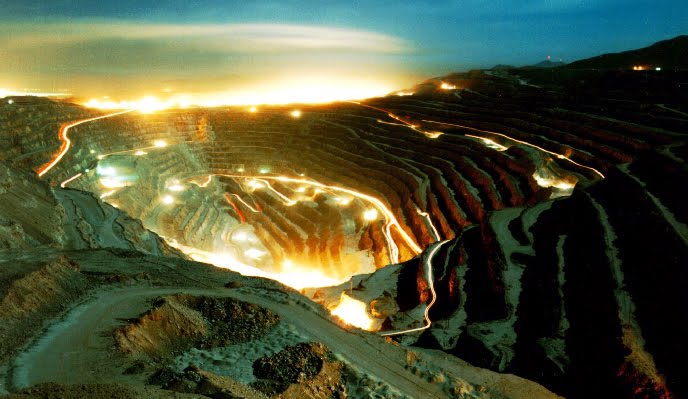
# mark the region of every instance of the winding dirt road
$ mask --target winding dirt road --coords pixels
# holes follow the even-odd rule
[[[112,352],[111,330],[121,323],[121,319],[134,317],[147,309],[146,301],[156,296],[182,293],[231,297],[263,306],[277,313],[287,322],[294,325],[312,338],[327,345],[347,362],[364,372],[384,381],[407,396],[417,398],[442,398],[447,396],[439,387],[415,375],[404,367],[405,349],[385,343],[382,337],[360,332],[349,332],[339,327],[323,314],[311,308],[312,304],[298,301],[295,296],[273,290],[245,287],[236,290],[133,287],[101,292],[87,302],[76,307],[61,321],[55,324],[25,352],[19,355],[15,360],[10,379],[11,386],[18,388],[30,386],[37,383],[51,381],[70,383],[96,383],[131,378],[120,374],[121,360],[108,358],[107,354]]]

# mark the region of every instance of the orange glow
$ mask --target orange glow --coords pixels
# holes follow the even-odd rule
[[[175,100],[161,101],[157,98],[153,96],[145,96],[139,100],[129,101],[120,101],[118,102],[107,99],[104,101],[97,99],[92,99],[82,105],[89,108],[103,109],[105,110],[128,109],[135,110],[144,113],[152,113],[170,108],[186,108],[189,104],[180,100]]]
[[[295,110],[290,113],[290,115],[294,118],[300,118],[302,114],[303,113],[299,110]]]
[[[319,104],[384,96],[393,91],[393,85],[386,83],[381,83],[377,80],[363,80],[355,78],[349,78],[321,76],[297,78],[285,78],[262,82],[249,88],[237,88],[228,93],[188,94],[175,94],[166,99],[161,99],[151,96],[147,96],[137,100],[113,101],[106,96],[101,99],[94,98],[82,104],[87,107],[107,110],[126,109],[133,109],[143,113],[150,113],[173,108],[186,108],[191,106],[210,107],[251,105],[248,111],[254,114],[259,109],[254,105]]]
[[[299,290],[304,288],[333,286],[341,284],[345,280],[337,280],[326,275],[316,268],[297,264],[287,260],[281,272],[268,272],[246,264],[238,260],[230,253],[205,251],[180,244],[174,240],[167,240],[168,244],[182,251],[196,261],[203,262],[234,271],[246,276],[253,276],[267,278],[278,281],[283,284]],[[257,252],[251,252],[251,254],[257,254]]]
[[[455,85],[444,82],[442,82],[440,86],[441,89],[446,90],[453,90],[457,89],[457,86]]]
[[[391,263],[399,263],[399,249],[396,243],[391,236],[391,229],[395,228],[404,242],[411,250],[417,254],[423,252],[420,247],[403,228],[392,212],[380,199],[349,188],[328,185],[304,178],[294,178],[286,176],[251,176],[224,174],[215,174],[218,176],[223,176],[233,178],[246,178],[259,184],[258,180],[274,180],[289,183],[295,183],[301,186],[311,186],[318,190],[318,189],[332,192],[343,193],[362,200],[371,204],[377,212],[381,213],[385,217],[386,223],[383,229],[383,234],[387,242],[390,254],[390,259]]]
[[[85,123],[115,116],[134,111],[130,109],[123,111],[109,114],[97,117],[82,120],[62,125],[58,132],[58,136],[62,144],[59,153],[50,161],[38,169],[37,173],[39,177],[41,177],[61,161],[64,156],[69,150],[71,146],[71,141],[68,136],[69,129],[75,126]]]
[[[342,292],[339,303],[329,311],[332,315],[337,317],[347,324],[366,330],[372,330],[374,322],[368,313],[367,308],[367,304],[363,302],[350,297],[344,292]]]

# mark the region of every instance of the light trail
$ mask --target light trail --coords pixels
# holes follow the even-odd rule
[[[77,174],[67,179],[60,184],[60,187],[65,188],[66,186],[66,185],[82,176],[82,173],[77,173]]]
[[[430,226],[434,236],[435,241],[440,241],[440,235],[438,231],[434,225],[431,219],[429,214],[427,212],[421,211],[416,205],[416,210],[418,214],[424,217]]]
[[[115,189],[113,189],[111,190],[101,194],[100,197],[102,199],[106,198],[116,193],[117,190]]]
[[[430,132],[419,129],[417,125],[407,121],[400,117],[387,110],[373,106],[354,101],[349,101],[350,103],[369,108],[386,114],[391,118],[401,123],[401,125],[410,129],[427,137],[432,139],[436,139],[445,133],[437,131]],[[378,120],[378,122],[388,124],[396,125],[396,124],[385,122]]]
[[[261,182],[266,185],[266,187],[278,196],[283,201],[286,206],[292,206],[296,204],[297,202],[287,197],[274,188],[264,179],[254,179]]]
[[[189,182],[196,185],[201,188],[206,188],[212,181],[212,175],[208,175],[206,180],[204,182],[200,183],[197,182],[192,180],[189,180]]]
[[[328,185],[315,181],[304,178],[295,178],[284,176],[254,176],[223,174],[214,174],[212,175],[233,178],[240,178],[257,180],[261,179],[266,180],[273,180],[311,186],[325,190],[329,190],[336,192],[346,193],[352,196],[366,201],[372,204],[381,213],[385,216],[386,224],[383,230],[390,252],[390,261],[394,264],[399,263],[399,249],[395,242],[391,236],[391,228],[394,227],[400,235],[406,244],[416,255],[423,251],[417,243],[408,235],[391,211],[386,207],[382,201],[375,197],[350,189],[342,187]]]
[[[458,127],[478,132],[497,135],[517,143],[532,147],[546,153],[554,156],[559,159],[567,161],[575,165],[592,171],[604,179],[605,177],[599,170],[579,163],[567,157],[566,155],[557,153],[527,142],[525,141],[516,139],[504,134],[496,132],[479,129],[463,125],[429,120],[421,120],[424,122]],[[466,135],[471,137],[482,138],[477,136]]]
[[[424,316],[426,324],[422,327],[400,331],[389,332],[379,334],[382,336],[392,336],[401,335],[413,332],[422,331],[431,328],[432,322],[429,316],[429,312],[431,308],[435,303],[437,299],[437,295],[434,286],[434,280],[432,268],[432,260],[437,252],[441,247],[441,246],[450,241],[446,240],[440,242],[428,252],[425,263],[427,280],[432,297],[430,302],[424,312]]]
[[[134,109],[130,109],[101,116],[82,120],[62,125],[59,130],[58,136],[62,143],[59,154],[50,161],[38,169],[37,173],[40,178],[60,162],[71,146],[71,141],[68,136],[69,129],[75,126],[85,123],[107,118],[134,111]]]
[[[249,204],[244,200],[237,194],[233,193],[232,196],[236,197],[238,201],[239,201],[253,212],[255,213],[259,213],[263,211],[254,207]]]
[[[465,134],[466,137],[474,138],[479,140],[486,146],[497,151],[501,152],[505,151],[509,149],[509,147],[504,146],[490,139],[479,136]]]
[[[242,224],[247,222],[246,221],[246,217],[245,216],[238,206],[231,200],[230,196],[226,193],[225,192],[224,197],[229,204],[233,207],[235,211],[238,215]]]

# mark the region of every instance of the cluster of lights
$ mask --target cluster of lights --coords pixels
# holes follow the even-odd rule
[[[264,176],[256,177],[239,175],[223,174],[217,175],[233,178],[244,178],[249,179],[246,185],[255,187],[260,183],[271,190],[283,200],[285,204],[289,206],[295,204],[295,200],[290,199],[268,185],[266,185],[267,180],[275,180],[280,182],[297,184],[299,188],[309,186],[314,188],[314,194],[325,191],[340,194],[347,197],[359,199],[372,205],[372,207],[363,212],[363,219],[371,221],[377,220],[381,212],[385,220],[385,224],[383,228],[383,234],[388,244],[390,259],[391,263],[399,263],[399,249],[391,234],[391,229],[395,228],[407,246],[417,254],[423,251],[401,226],[392,212],[382,201],[375,197],[347,188],[328,185],[304,178],[296,178],[285,176]]]
[[[640,65],[636,65],[638,66],[633,66],[633,70],[636,71],[640,71],[647,70],[651,69],[651,67]],[[660,67],[655,67],[654,70],[656,71],[660,71],[663,69]]]
[[[441,82],[440,87],[443,90],[456,90],[457,88],[457,86],[449,83],[443,82]]]
[[[302,265],[296,264],[288,260],[283,263],[283,269],[280,273],[268,272],[246,264],[236,259],[231,253],[225,252],[210,252],[187,246],[182,245],[174,240],[168,240],[168,243],[172,246],[179,249],[196,261],[212,264],[219,267],[231,270],[246,276],[253,276],[267,278],[278,281],[288,286],[298,289],[302,289],[308,287],[321,287],[334,286],[343,283],[345,280],[340,280],[329,277],[319,270]]]

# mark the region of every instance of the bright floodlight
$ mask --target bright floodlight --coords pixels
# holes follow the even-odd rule
[[[257,111],[257,107],[253,106],[251,108],[250,106],[249,112],[254,113],[258,112]]]
[[[372,320],[367,311],[367,304],[359,300],[350,297],[343,292],[342,291],[339,304],[331,310],[331,314],[338,317],[347,324],[352,325],[367,330],[372,329],[374,321]]]
[[[166,147],[167,145],[166,141],[162,140],[155,140],[154,142],[154,146],[159,148]]]
[[[10,104],[10,105],[14,103],[14,100],[10,99],[8,100],[8,104]]]
[[[240,241],[240,242],[249,240],[248,239],[248,235],[244,232],[241,232],[241,231],[232,235],[232,241]]]
[[[259,250],[255,248],[251,248],[247,250],[244,253],[245,256],[251,259],[257,260],[266,255],[266,252],[264,251]]]
[[[375,209],[371,208],[371,209],[366,210],[363,215],[364,219],[368,221],[373,221],[377,219],[378,217],[378,211]]]
[[[265,186],[266,185],[262,182],[252,179],[247,182],[247,185],[249,188],[254,190],[264,188]]]
[[[335,200],[339,205],[343,206],[347,206],[352,202],[352,198],[348,197],[337,197]],[[375,216],[377,216],[376,214]]]
[[[186,188],[185,187],[179,184],[174,184],[170,186],[167,188],[171,191],[177,192],[182,191]]]
[[[148,153],[142,150],[139,150],[135,152],[134,155],[139,156],[145,155]]]
[[[170,195],[166,195],[162,197],[162,203],[166,205],[168,205],[174,203],[174,197],[173,197]]]
[[[444,90],[455,90],[457,87],[454,85],[444,82],[442,82],[440,88]]]
[[[294,110],[291,112],[291,116],[294,118],[300,118],[302,114],[303,113],[299,110]]]

